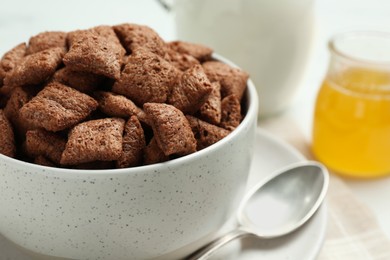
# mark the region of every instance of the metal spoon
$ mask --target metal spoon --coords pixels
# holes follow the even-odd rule
[[[206,259],[224,245],[237,238],[248,236],[254,236],[263,239],[273,238],[285,235],[292,232],[300,227],[309,220],[319,207],[324,199],[328,188],[329,178],[328,172],[324,166],[316,162],[307,161],[292,164],[286,167],[273,174],[266,180],[254,186],[244,198],[239,208],[237,217],[239,225],[236,229],[211,242],[187,258],[191,260],[198,259]]]

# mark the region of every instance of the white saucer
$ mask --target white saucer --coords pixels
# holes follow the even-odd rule
[[[282,238],[269,240],[260,240],[252,238],[247,238],[240,241],[232,242],[218,253],[211,259],[225,259],[250,260],[265,259],[269,260],[292,259],[315,259],[320,250],[325,237],[326,227],[326,205],[322,205],[319,210],[307,224],[297,231],[289,235]],[[258,129],[255,147],[255,153],[250,175],[248,189],[268,175],[279,168],[298,161],[305,160],[303,156],[292,147],[280,141],[264,130]],[[0,235],[0,259],[15,260],[38,260],[38,258],[33,258],[17,247],[8,241]]]
[[[239,241],[232,242],[220,250],[217,254],[212,257],[213,260],[218,259],[252,260],[265,259],[269,260],[292,259],[312,260],[316,258],[322,246],[325,237],[327,220],[326,205],[323,204],[318,211],[312,218],[312,219],[301,228],[292,234],[277,239],[263,240],[248,237]],[[248,184],[248,189],[268,175],[280,168],[294,162],[305,160],[304,156],[300,154],[296,149],[281,141],[262,129],[258,129],[255,147],[255,153]]]

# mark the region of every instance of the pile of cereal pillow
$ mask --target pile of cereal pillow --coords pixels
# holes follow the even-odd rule
[[[154,30],[146,26],[134,24],[122,24],[114,26],[98,26],[90,29],[67,32],[44,32],[30,38],[28,44],[24,43],[18,45],[3,55],[0,61],[0,154],[45,166],[80,169],[103,169],[132,167],[162,162],[196,152],[217,142],[226,136],[238,126],[242,119],[242,101],[248,77],[246,72],[212,59],[212,49],[202,45],[180,41],[165,42]]]

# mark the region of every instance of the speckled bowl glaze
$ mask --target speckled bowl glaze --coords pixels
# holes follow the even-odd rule
[[[168,255],[173,252],[181,252],[174,257],[182,257],[208,241],[232,215],[243,195],[251,163],[257,120],[258,102],[256,90],[249,80],[246,95],[247,106],[245,117],[239,127],[221,141],[201,151],[168,162],[134,168],[107,170],[75,170],[45,167],[24,162],[0,155],[0,232],[10,240],[26,249],[40,254],[75,259],[149,259]]]

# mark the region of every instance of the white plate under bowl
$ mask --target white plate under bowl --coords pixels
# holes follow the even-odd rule
[[[274,260],[291,259],[310,260],[315,259],[319,252],[325,237],[327,217],[326,216],[326,205],[322,205],[319,210],[308,223],[294,233],[277,239],[263,240],[252,238],[247,238],[233,242],[221,249],[221,251],[212,257],[213,260],[220,259],[253,260],[261,259]],[[255,152],[250,175],[248,189],[276,170],[289,164],[294,162],[306,160],[301,154],[289,145],[281,141],[262,129],[258,129],[256,135]],[[15,260],[37,260],[40,258],[30,256],[0,235],[0,259]]]
[[[326,204],[324,203],[310,221],[298,230],[286,236],[276,239],[262,240],[250,237],[238,241],[232,242],[223,248],[215,255],[211,258],[214,260],[220,259],[251,260],[265,259],[270,260],[296,259],[303,260],[312,260],[316,258],[321,248],[325,238],[327,221]],[[271,134],[259,128],[256,134],[255,152],[248,183],[248,189],[278,169],[295,162],[306,160],[304,156],[298,152],[295,148],[278,139]]]

